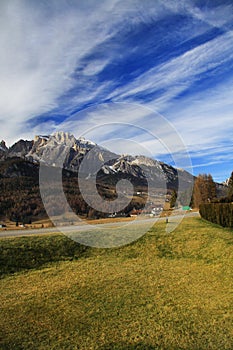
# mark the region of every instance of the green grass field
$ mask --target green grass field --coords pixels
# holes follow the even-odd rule
[[[233,232],[205,222],[198,218],[184,219],[180,226],[172,234],[166,234],[164,223],[157,224],[149,233],[134,243],[117,249],[98,249],[82,247],[62,235],[55,235],[1,239],[1,309],[0,326],[1,338],[0,349],[18,350],[31,349],[55,350],[96,349],[103,350],[162,349],[167,350],[174,349],[200,350],[213,349],[233,349]]]

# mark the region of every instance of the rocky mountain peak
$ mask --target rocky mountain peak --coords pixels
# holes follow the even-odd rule
[[[30,141],[21,139],[11,146],[7,151],[7,156],[10,157],[15,157],[24,158],[28,153],[31,149],[33,145],[33,141]]]
[[[33,146],[27,156],[28,159],[35,162],[42,162],[50,165],[57,166],[62,166],[65,158],[64,166],[69,169],[75,170],[76,171],[83,157],[89,150],[93,148],[96,144],[83,138],[76,139],[72,134],[68,132],[58,131],[51,135],[45,136],[39,135],[35,137],[34,141]]]
[[[161,169],[161,167],[160,162],[151,158],[141,155],[137,156],[136,155],[132,162],[132,164],[139,165],[139,166],[142,165],[153,167],[155,166],[156,167]]]
[[[40,141],[40,140],[44,140],[45,141],[49,139],[49,136],[47,135],[36,135],[34,138],[34,143]]]
[[[230,178],[228,178],[222,183],[224,186],[228,186]]]
[[[4,152],[8,150],[8,149],[4,140],[3,139],[0,143],[0,151],[3,151]]]
[[[66,144],[71,142],[74,143],[75,143],[76,140],[74,136],[68,132],[58,131],[51,135],[51,138],[53,138],[60,143]]]

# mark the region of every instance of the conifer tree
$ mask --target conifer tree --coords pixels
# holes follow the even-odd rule
[[[173,190],[172,195],[171,193],[170,206],[171,208],[175,207],[177,198],[177,194],[176,190]]]

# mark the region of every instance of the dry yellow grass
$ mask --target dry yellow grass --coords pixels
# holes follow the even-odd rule
[[[232,232],[204,222],[199,219],[185,219],[173,234],[166,234],[164,222],[159,224],[136,243],[117,249],[106,250],[94,249],[89,256],[75,261],[56,263],[39,270],[35,270],[8,276],[1,280],[2,315],[0,320],[2,336],[2,349],[112,349],[185,349],[189,350],[224,349],[233,349],[233,317],[232,313],[233,297],[233,239]]]

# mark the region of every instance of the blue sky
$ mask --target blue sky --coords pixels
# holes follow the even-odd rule
[[[0,43],[1,47],[0,64],[0,117],[1,127],[0,138],[5,139],[9,145],[20,138],[32,139],[35,134],[47,134],[63,128],[75,134],[75,136],[86,135],[91,137],[93,141],[102,143],[119,138],[121,142],[112,142],[113,150],[122,153],[136,153],[144,149],[149,150],[150,156],[166,161],[171,161],[171,153],[182,158],[182,151],[176,136],[177,134],[190,155],[194,174],[203,173],[211,173],[216,181],[222,181],[229,177],[233,167],[233,1],[155,0],[113,0],[99,1],[95,0],[81,1],[76,0],[24,1],[1,0],[0,5]],[[161,140],[160,144],[154,142],[156,138]],[[126,138],[133,142],[122,142]]]

